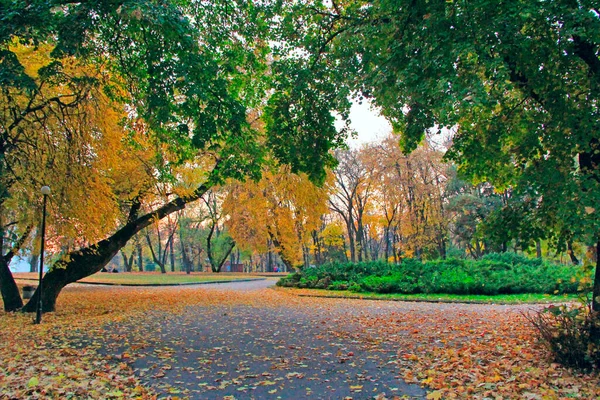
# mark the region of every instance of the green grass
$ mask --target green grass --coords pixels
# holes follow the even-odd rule
[[[141,273],[136,272],[132,273],[98,273],[83,279],[78,282],[87,283],[125,285],[165,285],[182,284],[201,283],[219,281],[233,281],[243,279],[259,279],[261,278],[243,274],[221,273],[220,274],[208,273],[193,273],[188,275],[184,273],[171,273],[163,274],[155,272],[147,272]],[[23,273],[14,275],[16,279],[24,279],[28,280],[37,279],[37,274]]]
[[[484,295],[465,295],[443,294],[382,294],[362,292],[338,291],[315,289],[291,289],[297,291],[298,294],[304,296],[327,297],[354,298],[381,300],[410,301],[435,302],[477,303],[492,304],[523,304],[556,303],[569,302],[578,300],[579,296],[574,294],[562,295],[530,294],[517,294],[488,296]]]

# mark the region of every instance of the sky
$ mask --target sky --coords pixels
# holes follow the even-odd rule
[[[391,126],[385,118],[381,116],[377,110],[372,108],[370,102],[364,100],[361,104],[354,102],[351,108],[350,116],[351,122],[351,128],[355,130],[358,134],[357,138],[349,138],[347,142],[351,148],[358,148],[363,144],[379,141],[386,137],[392,130]]]

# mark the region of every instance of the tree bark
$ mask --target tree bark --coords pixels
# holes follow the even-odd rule
[[[183,235],[183,230],[181,222],[179,225],[179,239],[182,256],[182,261],[183,267],[186,273],[186,274],[190,274],[191,270],[191,263],[190,261],[187,253]]]
[[[4,305],[4,310],[7,312],[15,311],[23,307],[23,302],[17,285],[13,277],[8,265],[3,257],[0,257],[0,289]]]
[[[174,249],[173,236],[171,236],[171,240],[169,243],[170,262],[171,272],[175,272],[175,254]]]
[[[2,296],[5,311],[8,312],[16,311],[24,305],[18,287],[10,270],[9,265],[13,257],[21,248],[31,232],[32,228],[33,227],[29,226],[8,252],[5,256],[0,255],[0,292]],[[0,249],[4,249],[4,231],[0,228]],[[2,222],[0,220],[0,226]]]
[[[120,252],[123,260],[125,273],[126,272],[131,272],[133,263],[134,252],[132,251],[131,255],[128,257],[123,249],[122,248]]]
[[[141,243],[138,242],[136,246],[137,256],[137,261],[139,273],[144,271],[143,260],[143,248],[141,244]]]
[[[579,261],[576,256],[573,249],[572,241],[569,241],[567,244],[567,252],[573,265],[579,265]]]
[[[145,238],[146,236],[147,243],[151,253],[152,258],[154,263],[158,265],[160,269],[162,274],[166,273],[164,262],[159,259],[155,253],[149,233],[146,233]],[[161,248],[160,239],[160,235],[158,239],[159,249],[159,257],[162,250]]]
[[[111,236],[92,245],[67,254],[54,264],[52,268],[44,277],[42,282],[43,288],[42,302],[43,306],[43,312],[55,311],[57,297],[65,286],[100,271],[134,235],[154,222],[161,219],[174,212],[184,209],[187,204],[200,198],[212,185],[210,181],[198,187],[190,196],[177,198],[149,213],[131,220]],[[34,312],[38,300],[39,288],[22,310],[26,312]]]
[[[596,264],[594,280],[593,286],[593,290],[592,309],[597,312],[600,312],[600,238],[598,238],[596,246]]]

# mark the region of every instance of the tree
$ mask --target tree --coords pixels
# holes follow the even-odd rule
[[[598,206],[600,195],[600,144],[598,138],[598,103],[600,95],[600,61],[599,57],[600,11],[595,2],[586,0],[564,1],[533,1],[507,0],[492,6],[488,1],[381,1],[333,3],[312,2],[294,3],[289,11],[303,16],[301,31],[292,33],[293,17],[287,20],[285,40],[308,58],[313,65],[331,73],[327,76],[346,92],[356,90],[373,99],[401,136],[401,145],[406,150],[414,149],[429,129],[444,127],[456,130],[447,158],[456,162],[460,172],[476,183],[488,181],[499,190],[511,188],[517,196],[527,196],[532,202],[531,214],[558,243],[565,242],[565,235],[600,247],[600,222]],[[597,261],[594,283],[593,309],[600,312],[600,261]]]
[[[222,204],[226,193],[222,190],[219,191],[215,188],[204,195],[202,199],[208,211],[208,232],[206,236],[206,250],[208,259],[211,267],[212,272],[220,272],[223,265],[235,246],[235,242],[232,238],[223,228],[223,217]]]
[[[312,232],[320,227],[322,215],[327,211],[326,205],[328,196],[327,189],[313,184],[306,174],[292,174],[289,167],[283,166],[272,171],[265,171],[260,181],[233,185],[224,204],[224,210],[229,216],[226,225],[235,242],[243,249],[250,248],[264,254],[270,250],[269,243],[273,246],[289,271],[306,265],[306,255]]]
[[[373,146],[369,151],[373,154],[370,158],[374,166],[376,179],[380,183],[377,190],[381,212],[384,216],[386,234],[394,233],[390,245],[394,250],[393,255],[397,258],[397,251],[402,251],[420,258],[425,253],[445,257],[447,236],[447,219],[445,211],[447,200],[446,187],[448,166],[441,161],[442,153],[425,143],[412,153],[406,154],[402,152],[394,138],[389,137],[380,144]]]
[[[333,194],[329,200],[329,206],[332,211],[336,213],[344,220],[348,237],[351,262],[362,261],[364,232],[364,224],[363,217],[367,203],[372,193],[371,187],[370,172],[363,161],[361,152],[357,150],[340,150],[335,153],[338,160],[338,165],[333,172],[334,178],[331,184],[330,192]]]
[[[323,179],[323,166],[333,163],[328,151],[341,141],[341,134],[333,128],[332,96],[305,88],[291,98],[283,93],[291,86],[269,56],[267,23],[272,15],[269,7],[250,3],[162,2],[143,0],[112,3],[63,1],[26,3],[1,3],[0,12],[5,16],[0,33],[0,48],[2,59],[0,74],[5,92],[16,92],[26,100],[6,104],[26,105],[26,109],[4,114],[19,116],[17,124],[5,119],[2,123],[0,154],[4,157],[25,145],[15,139],[24,128],[12,128],[24,120],[22,116],[55,109],[62,120],[65,111],[77,108],[95,90],[122,106],[120,111],[125,113],[121,126],[126,134],[139,133],[158,151],[149,166],[149,172],[167,191],[167,201],[159,205],[146,199],[144,194],[127,191],[120,218],[111,218],[109,230],[98,238],[83,240],[63,255],[44,278],[44,311],[54,310],[57,295],[64,286],[99,270],[139,231],[201,197],[208,189],[229,179],[258,178],[265,155],[269,152],[298,171],[307,171],[312,179]],[[38,77],[32,76],[23,66],[11,47],[14,42],[49,46],[51,59]],[[108,74],[109,81],[99,80],[92,75],[74,76],[62,72],[69,59]],[[263,132],[253,128],[248,120],[249,110],[264,105],[268,93],[272,96],[264,115],[269,129]],[[321,116],[295,128],[290,140],[281,140],[289,134],[285,127],[311,110],[323,110]],[[182,184],[175,166],[196,167],[200,179]],[[74,88],[68,96],[39,96],[45,89],[56,90],[63,87]],[[38,299],[36,294],[23,310],[32,311]],[[10,286],[11,277],[2,273],[2,288]],[[298,73],[305,73],[301,65],[293,64]],[[275,91],[268,91],[270,82],[276,82]],[[27,132],[34,132],[37,126],[35,120]],[[56,133],[48,129],[50,139]],[[271,64],[272,74],[265,73]]]

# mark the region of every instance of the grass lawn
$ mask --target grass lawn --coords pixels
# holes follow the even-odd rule
[[[246,274],[224,273],[196,273],[186,274],[182,272],[171,272],[164,274],[157,272],[141,272],[119,273],[104,273],[100,272],[78,281],[84,283],[109,284],[126,285],[158,285],[199,283],[219,281],[229,281],[245,279],[262,279],[262,278]],[[37,273],[14,273],[15,279],[23,281],[37,280],[38,276]]]
[[[339,291],[315,289],[280,288],[300,296],[330,297],[339,298],[355,298],[381,300],[410,301],[471,303],[482,304],[515,304],[558,303],[577,301],[578,295],[520,294],[498,295],[493,296],[479,295],[430,294],[388,294],[366,293],[360,293],[348,291]]]

